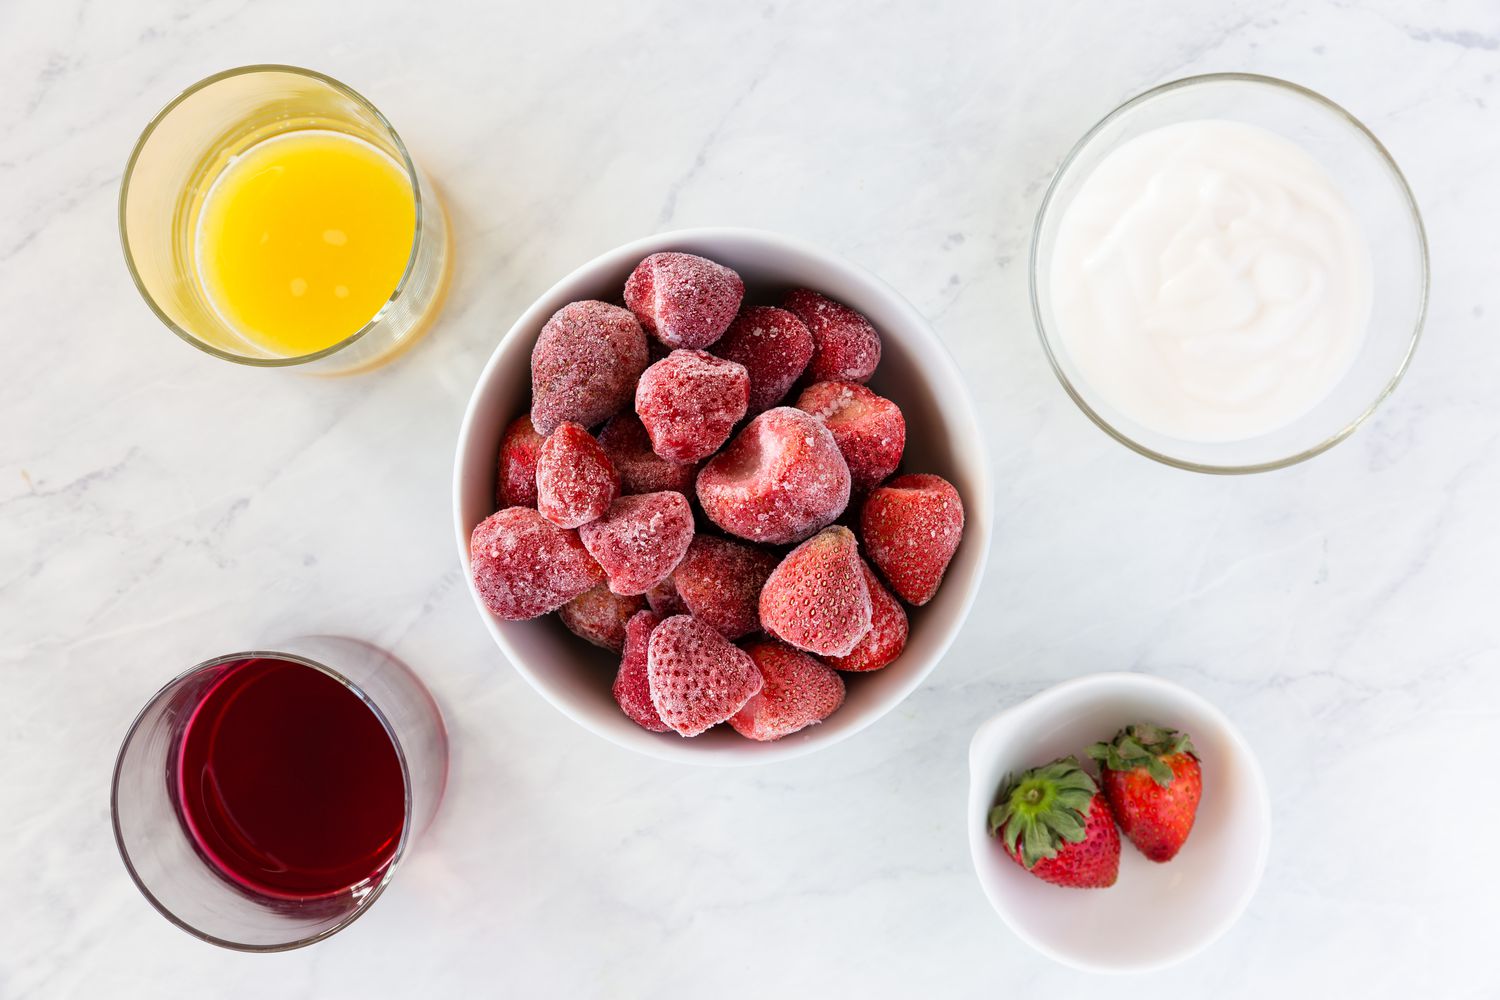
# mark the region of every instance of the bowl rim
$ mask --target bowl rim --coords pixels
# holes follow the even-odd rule
[[[1408,370],[1424,328],[1430,292],[1430,266],[1428,242],[1423,218],[1408,181],[1390,152],[1366,125],[1342,106],[1312,89],[1274,76],[1241,72],[1216,72],[1179,78],[1151,88],[1118,105],[1086,131],[1057,166],[1034,219],[1029,256],[1029,289],[1034,324],[1051,369],[1074,404],[1104,432],[1140,455],[1175,468],[1213,475],[1242,475],[1277,470],[1297,464],[1325,452],[1354,433],[1394,391]],[[1052,337],[1042,317],[1038,272],[1038,252],[1043,225],[1063,177],[1102,130],[1138,106],[1166,94],[1203,84],[1243,83],[1283,90],[1323,107],[1365,137],[1387,168],[1406,204],[1416,231],[1420,269],[1420,290],[1417,312],[1408,344],[1395,371],[1372,400],[1361,412],[1319,443],[1285,457],[1241,465],[1224,465],[1186,460],[1146,446],[1113,425],[1086,402],[1081,393],[1064,372],[1051,344]]]
[[[976,729],[969,746],[969,778],[966,814],[971,864],[981,891],[1008,928],[1026,944],[1057,963],[1087,972],[1120,975],[1160,971],[1193,958],[1215,943],[1239,920],[1258,891],[1269,861],[1273,829],[1273,807],[1263,769],[1255,752],[1233,721],[1209,699],[1188,687],[1158,675],[1125,671],[1109,671],[1087,674],[1057,683],[987,718]],[[1260,840],[1251,875],[1231,906],[1192,944],[1150,961],[1135,963],[1105,963],[1057,949],[1037,938],[1006,902],[1002,902],[981,869],[981,856],[992,845],[984,820],[992,793],[980,785],[978,758],[996,731],[1006,729],[1024,716],[1038,714],[1095,686],[1118,685],[1184,699],[1205,715],[1232,746],[1234,754],[1247,773],[1258,808]]]
[[[595,256],[562,276],[534,299],[498,341],[474,383],[457,436],[452,486],[454,528],[464,582],[489,634],[511,665],[542,698],[575,724],[617,746],[660,760],[714,767],[733,767],[772,763],[806,755],[848,739],[890,713],[920,687],[951,648],[973,608],[987,568],[993,514],[990,457],[980,435],[981,424],[968,387],[952,354],[923,314],[882,277],[836,252],[795,236],[750,227],[716,226],[683,228],[640,237]],[[512,339],[536,335],[551,302],[564,288],[592,275],[689,242],[723,241],[780,249],[820,261],[884,297],[890,307],[901,314],[903,326],[925,349],[925,367],[937,367],[946,380],[959,389],[951,401],[961,422],[967,422],[977,444],[955,452],[969,457],[968,473],[978,486],[965,498],[965,546],[977,546],[977,559],[967,593],[963,595],[946,634],[923,666],[911,672],[868,716],[835,732],[817,727],[805,731],[805,739],[755,743],[715,753],[703,753],[689,740],[667,741],[643,729],[629,738],[595,725],[587,713],[578,712],[550,689],[542,676],[527,665],[478,596],[469,571],[469,527],[463,513],[463,459],[475,433],[482,388],[489,383]]]

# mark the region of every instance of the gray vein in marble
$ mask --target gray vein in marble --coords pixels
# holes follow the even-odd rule
[[[1488,51],[1500,50],[1500,34],[1485,34],[1470,30],[1456,30],[1452,31],[1436,29],[1427,30],[1408,28],[1407,33],[1413,39],[1420,42],[1436,41],[1468,49],[1478,49]]]
[[[754,94],[768,74],[775,61],[774,57],[753,73],[701,141],[690,165],[682,174],[668,185],[656,223],[658,228],[668,228],[676,213],[678,200],[682,192],[695,180],[706,165],[709,156],[720,137],[742,107]]]

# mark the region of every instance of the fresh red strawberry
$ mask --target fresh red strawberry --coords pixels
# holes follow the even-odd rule
[[[1007,778],[989,815],[989,833],[999,838],[1006,853],[1034,876],[1057,885],[1075,888],[1105,888],[1114,885],[1118,874],[1121,841],[1108,803],[1096,783],[1073,756]]]
[[[766,632],[799,649],[825,656],[848,656],[872,626],[872,603],[856,541],[849,529],[837,526],[828,528],[791,551],[772,572],[761,591],[759,601],[760,624]]]
[[[687,614],[666,618],[651,634],[648,648],[647,671],[651,700],[664,723],[683,736],[695,736],[735,715],[763,686],[762,675],[749,655],[728,642],[719,631]]]
[[[860,521],[861,539],[870,558],[898,596],[912,605],[922,606],[932,599],[961,540],[964,523],[964,506],[955,488],[940,476],[926,474],[911,474],[898,477],[873,491],[862,508]]]
[[[1109,743],[1099,742],[1088,748],[1088,755],[1100,763],[1104,791],[1125,835],[1150,861],[1167,862],[1179,852],[1191,831],[1202,792],[1201,767],[1188,734],[1146,723],[1126,726]]]

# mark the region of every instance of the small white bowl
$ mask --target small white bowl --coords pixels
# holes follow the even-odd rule
[[[557,283],[524,313],[497,346],[474,388],[459,435],[454,474],[454,518],[460,557],[480,614],[498,646],[523,677],[565,716],[606,739],[654,757],[719,766],[767,762],[801,755],[851,736],[891,710],[922,682],[950,646],[975,598],[986,560],[991,522],[990,485],[979,425],[958,368],[924,318],[889,285],[838,255],[790,237],[747,229],[715,228],[664,233],[627,244],[590,261]],[[618,658],[570,634],[554,617],[524,622],[504,622],[485,609],[471,583],[468,548],[472,527],[493,512],[498,443],[505,426],[528,406],[530,352],[543,324],[559,307],[582,298],[619,302],[626,277],[644,256],[667,249],[698,254],[733,268],[745,279],[747,304],[776,304],[784,290],[806,285],[867,315],[882,336],[884,357],[869,387],[900,405],[908,431],[903,471],[939,473],[953,483],[963,499],[966,517],[965,536],[932,603],[910,610],[911,634],[902,657],[873,674],[845,675],[849,693],[843,706],[824,722],[772,743],[753,742],[722,726],[694,739],[645,731],[623,715],[610,693]]]
[[[1101,672],[1059,684],[995,716],[979,728],[971,744],[968,819],[971,854],[981,886],[996,911],[1019,937],[1057,962],[1093,972],[1144,972],[1179,963],[1211,944],[1239,918],[1257,889],[1268,858],[1271,828],[1270,801],[1261,768],[1244,738],[1224,715],[1202,697],[1178,685],[1150,675]],[[1107,890],[1082,890],[1057,887],[1035,878],[1014,862],[988,832],[988,815],[1005,776],[1071,754],[1090,765],[1084,751],[1092,743],[1112,738],[1122,726],[1144,720],[1188,732],[1201,759],[1203,794],[1194,828],[1179,854],[1166,864],[1150,862],[1123,837],[1119,881]]]

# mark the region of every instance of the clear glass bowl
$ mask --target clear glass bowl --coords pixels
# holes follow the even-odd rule
[[[1033,233],[1030,270],[1031,296],[1037,327],[1051,365],[1071,398],[1103,430],[1138,453],[1172,466],[1205,473],[1240,474],[1283,468],[1321,453],[1351,434],[1393,390],[1406,370],[1416,346],[1425,317],[1429,267],[1425,233],[1416,203],[1403,175],[1379,140],[1347,111],[1313,91],[1279,79],[1247,74],[1213,74],[1177,80],[1147,91],[1115,109],[1084,135],[1060,166],[1044,198]],[[1191,441],[1165,435],[1124,416],[1092,388],[1058,336],[1050,288],[1052,258],[1061,221],[1085,179],[1102,160],[1121,145],[1158,127],[1199,119],[1229,120],[1260,126],[1296,143],[1322,164],[1343,194],[1370,244],[1373,287],[1372,311],[1365,342],[1349,371],[1322,403],[1290,424],[1263,435],[1236,441]]]

